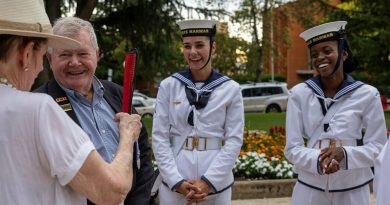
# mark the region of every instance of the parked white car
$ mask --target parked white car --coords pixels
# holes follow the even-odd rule
[[[137,91],[134,91],[133,96],[133,97],[137,97],[142,98],[147,101],[153,103],[155,103],[156,99],[157,98],[153,98],[146,95]]]
[[[288,93],[287,84],[285,83],[275,82],[271,83],[258,83],[242,84],[240,85],[244,103],[244,112],[279,112],[286,111],[287,105]]]
[[[138,113],[139,114],[143,117],[153,117],[155,105],[155,98],[146,97],[142,97],[135,95],[133,96],[132,103],[133,107],[135,108]]]

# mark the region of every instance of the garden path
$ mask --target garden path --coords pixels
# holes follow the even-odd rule
[[[257,199],[239,200],[234,200],[232,201],[232,205],[290,205],[291,203],[291,198],[289,197],[284,197],[282,198],[269,198]],[[374,196],[372,193],[370,199],[370,204],[373,205],[375,204],[374,200]]]

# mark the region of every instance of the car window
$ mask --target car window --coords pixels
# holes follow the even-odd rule
[[[282,87],[278,86],[273,86],[275,87],[263,87],[247,88],[242,90],[242,96],[245,97],[251,97],[266,96],[279,94],[283,94],[283,90]]]
[[[252,91],[251,93],[252,89],[243,89],[242,92],[242,96],[245,97],[251,97],[252,95]]]
[[[264,91],[262,91],[268,95],[282,94],[283,92],[282,88],[280,87],[267,87],[262,89],[264,89]]]
[[[139,100],[134,99],[132,102],[133,106],[136,107],[143,107],[144,106],[142,102]]]
[[[149,97],[148,96],[142,93],[140,93],[136,91],[135,92],[134,90],[133,95],[137,97],[141,97],[145,99]]]

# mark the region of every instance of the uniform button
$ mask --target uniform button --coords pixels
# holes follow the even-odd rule
[[[107,131],[103,129],[102,132],[103,134]]]

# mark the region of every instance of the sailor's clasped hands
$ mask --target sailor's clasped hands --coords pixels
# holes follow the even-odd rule
[[[340,168],[341,163],[344,158],[344,151],[342,147],[333,147],[329,148],[329,147],[321,150],[319,158],[320,170],[323,174],[329,174],[337,172]]]
[[[187,205],[191,205],[192,203],[199,202],[206,200],[207,196],[211,191],[211,188],[207,182],[201,179],[196,179],[198,180],[186,180],[184,181],[176,187],[176,191],[184,195],[187,200]]]

